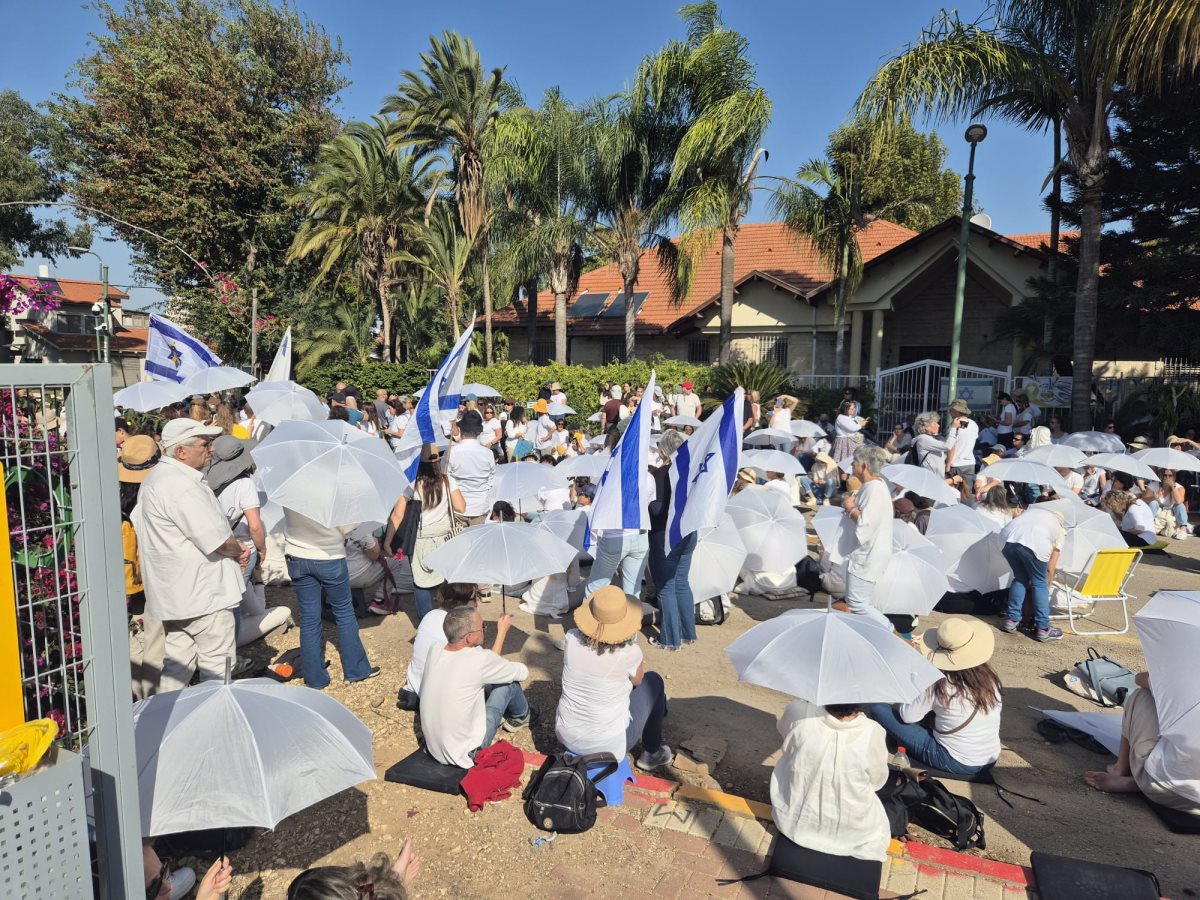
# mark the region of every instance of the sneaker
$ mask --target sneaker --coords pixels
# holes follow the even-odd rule
[[[661,649],[671,651],[677,651],[681,648],[678,646],[670,646],[663,643],[657,638],[653,637],[648,638],[648,643],[652,646]]]
[[[238,677],[248,672],[256,666],[255,660],[248,657],[237,656],[231,671],[231,677]]]
[[[510,733],[514,733],[524,728],[533,726],[540,720],[540,716],[535,708],[530,707],[528,711],[524,716],[518,717],[503,717],[502,722],[502,726],[504,730]]]
[[[1002,625],[1000,625],[1000,629],[1002,632],[1011,634],[1016,632],[1020,624],[1018,620],[1006,619]]]
[[[346,679],[350,683],[356,683],[368,680],[378,676],[381,674],[381,668],[378,666],[372,666],[367,675],[359,679]]]
[[[663,767],[671,763],[673,759],[673,753],[670,747],[664,744],[655,752],[643,751],[639,756],[636,762],[636,767],[644,771],[649,771]]]
[[[181,867],[170,872],[167,880],[170,886],[170,900],[180,900],[188,894],[196,883],[196,873],[191,867]]]
[[[1174,540],[1182,540],[1187,538],[1191,535],[1189,529],[1185,527],[1180,527],[1174,532]]]
[[[375,615],[386,616],[394,614],[396,610],[389,605],[386,601],[373,601],[368,605],[368,610]]]
[[[1045,642],[1053,640],[1058,640],[1063,638],[1063,633],[1061,629],[1056,627],[1051,627],[1046,629],[1037,629],[1035,639],[1040,642]]]

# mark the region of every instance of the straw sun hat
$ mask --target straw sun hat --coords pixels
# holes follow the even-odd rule
[[[610,584],[599,589],[589,596],[586,602],[574,612],[575,626],[585,635],[600,643],[611,644],[621,644],[628,640],[640,629],[643,616],[642,605],[634,598],[628,597],[621,588]]]
[[[118,457],[118,480],[124,483],[142,483],[161,459],[161,451],[153,439],[144,435],[137,435],[126,439]]]
[[[973,668],[987,662],[993,656],[995,640],[993,629],[980,620],[952,617],[945,620],[939,625],[924,632],[919,651],[939,669],[945,671],[958,671]]]

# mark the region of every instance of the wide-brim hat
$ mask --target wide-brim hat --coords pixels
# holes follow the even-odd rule
[[[561,390],[560,383],[556,382],[552,382],[549,388],[553,391],[557,391]]]
[[[961,415],[971,415],[971,410],[966,401],[960,398],[956,398],[949,406],[949,412]]]
[[[945,671],[960,671],[976,667],[989,661],[993,654],[995,646],[994,630],[988,625],[977,619],[950,617],[935,627],[924,631],[919,651],[939,669]]]
[[[1147,436],[1137,436],[1129,442],[1128,446],[1140,449],[1150,448],[1151,442]]]
[[[981,464],[984,466],[988,466],[999,461],[1003,458],[1000,454],[993,453],[981,459]]]
[[[598,642],[608,644],[620,644],[627,641],[640,630],[643,616],[642,604],[635,598],[627,595],[619,586],[609,584],[592,593],[574,613],[575,626],[585,635]]]
[[[162,454],[157,444],[151,437],[144,435],[136,435],[126,439],[118,456],[118,480],[124,483],[142,483],[160,460]]]
[[[240,439],[231,435],[221,435],[214,440],[211,446],[212,452],[212,460],[204,476],[206,483],[217,493],[247,471],[253,468],[255,464],[250,452],[257,444],[257,441]]]
[[[818,453],[815,457],[815,462],[818,462],[830,469],[837,468],[838,464],[832,457],[825,453]]]

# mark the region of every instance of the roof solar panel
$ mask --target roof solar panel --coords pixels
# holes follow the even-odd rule
[[[625,297],[624,292],[616,294],[611,305],[603,312],[603,317],[607,318],[614,317],[624,317],[626,312]],[[649,297],[649,292],[637,292],[632,295],[635,319],[642,307],[645,301]]]
[[[584,318],[597,316],[609,294],[605,293],[587,293],[578,296],[568,310],[568,318]]]

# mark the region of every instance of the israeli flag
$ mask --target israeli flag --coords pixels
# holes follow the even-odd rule
[[[286,330],[282,340],[266,377],[264,381],[289,381],[291,374],[291,353],[292,345],[291,330],[290,325]]]
[[[744,421],[744,390],[739,387],[680,447],[674,456],[670,470],[670,507],[666,540],[669,553],[687,536],[695,532],[705,533],[719,525],[738,472],[742,425]]]
[[[422,394],[395,452],[410,482],[415,482],[422,444],[436,444],[443,435],[442,425],[456,418],[470,353],[470,346],[474,325],[472,321],[443,361]]]
[[[642,399],[629,420],[625,431],[615,448],[597,487],[592,506],[589,531],[596,531],[626,529],[649,530],[649,503],[653,500],[652,481],[646,477],[649,464],[649,443],[655,380],[653,370]]]
[[[222,360],[203,343],[191,335],[181,327],[168,319],[152,314],[150,318],[145,371],[155,379],[180,382],[205,368],[219,366]]]

